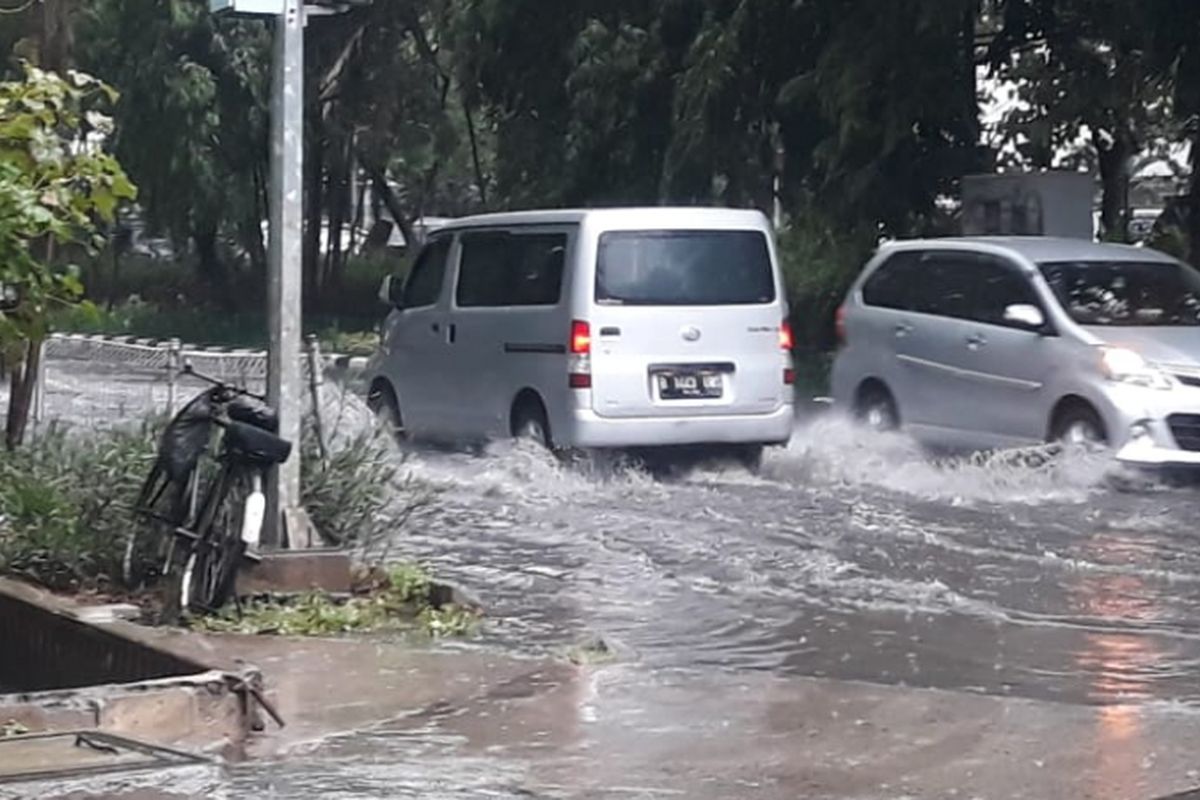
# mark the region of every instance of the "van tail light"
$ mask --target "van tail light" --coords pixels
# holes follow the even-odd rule
[[[792,328],[790,321],[784,320],[780,326],[779,335],[779,340],[780,346],[784,351],[791,352],[794,346],[794,340]]]
[[[591,343],[590,327],[589,323],[585,321],[576,320],[572,322],[570,344],[570,353],[573,355],[590,355]]]
[[[796,379],[796,372],[794,368],[789,367],[784,369],[783,374],[783,381],[785,386],[794,386]]]
[[[846,307],[843,305],[837,309],[835,317],[835,330],[838,343],[844,345],[847,341],[846,318]]]
[[[588,322],[579,320],[574,320],[571,325],[569,347],[569,367],[568,384],[571,389],[589,389],[592,385],[591,364],[590,360],[591,344],[590,326]]]

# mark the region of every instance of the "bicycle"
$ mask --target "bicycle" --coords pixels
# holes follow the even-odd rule
[[[157,457],[138,497],[136,511],[168,534],[159,538],[163,577],[182,567],[175,589],[180,610],[204,613],[218,611],[233,594],[237,572],[242,563],[258,561],[256,550],[264,521],[263,472],[289,458],[293,444],[277,435],[279,421],[264,397],[200,374],[186,364],[182,373],[212,383],[212,387],[197,395],[172,419],[160,437]],[[145,545],[135,533],[127,544],[124,562],[125,579],[131,586],[137,581],[138,547]],[[207,452],[216,452],[211,470],[202,459]],[[212,442],[214,429],[220,440]]]

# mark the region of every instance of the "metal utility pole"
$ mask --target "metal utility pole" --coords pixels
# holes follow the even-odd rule
[[[291,458],[272,472],[268,484],[267,523],[262,544],[269,547],[284,545],[285,531],[290,547],[304,546],[298,539],[307,533],[296,529],[303,518],[300,508],[301,415],[303,392],[301,353],[303,217],[303,193],[304,11],[303,0],[283,0],[283,11],[276,19],[275,50],[272,92],[272,148],[270,188],[268,311],[269,324],[268,399],[279,415],[280,435],[294,444]]]

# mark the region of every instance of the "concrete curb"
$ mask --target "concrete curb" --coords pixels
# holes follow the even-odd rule
[[[89,729],[158,742],[185,742],[194,747],[241,746],[250,731],[262,727],[254,697],[261,696],[262,676],[256,669],[223,661],[214,653],[201,653],[184,645],[186,636],[174,636],[119,620],[102,623],[89,622],[82,606],[21,582],[0,577],[0,652],[0,682],[11,691],[0,695],[0,720],[18,722],[35,733]]]

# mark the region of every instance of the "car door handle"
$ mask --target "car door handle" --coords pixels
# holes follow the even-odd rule
[[[986,337],[982,334],[972,334],[965,339],[968,347],[973,350],[976,350],[985,345],[986,345],[987,341]]]
[[[907,336],[913,332],[913,326],[906,323],[900,323],[895,326],[894,330],[896,337],[901,338]]]

